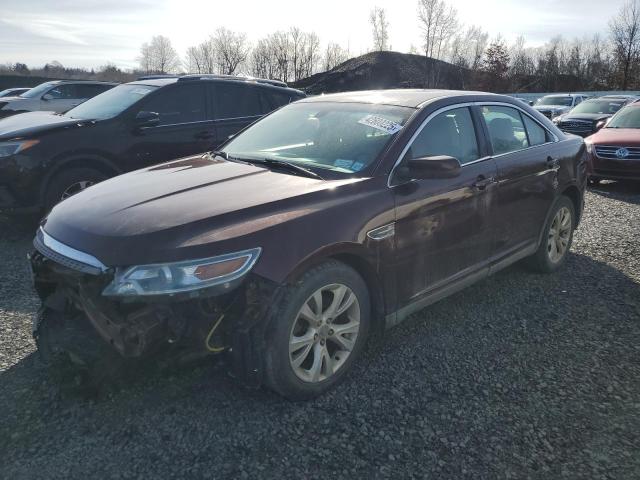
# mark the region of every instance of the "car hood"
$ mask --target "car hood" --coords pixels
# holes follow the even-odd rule
[[[205,155],[192,157],[129,173],[98,184],[58,204],[43,223],[44,231],[57,240],[71,247],[94,256],[107,266],[120,266],[202,258],[260,246],[254,236],[259,232],[269,232],[316,211],[320,202],[326,205],[341,201],[341,189],[358,183],[360,179],[322,180],[272,171],[252,165],[231,162]],[[302,231],[296,230],[280,237],[280,242],[293,241]]]
[[[608,118],[612,116],[611,114],[596,113],[592,114],[574,114],[568,113],[562,116],[562,121],[575,120],[580,120],[597,121]]]
[[[607,128],[603,128],[589,138],[595,144],[602,145],[606,145],[626,147],[640,147],[640,129]]]
[[[6,118],[0,119],[0,140],[5,140],[22,137],[31,137],[38,134],[62,128],[79,127],[93,123],[92,121],[74,119],[51,112],[36,111],[38,112],[30,112],[14,115]]]

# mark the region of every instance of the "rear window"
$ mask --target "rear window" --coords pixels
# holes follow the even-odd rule
[[[237,118],[259,116],[266,112],[262,106],[259,89],[251,85],[247,85],[218,83],[213,90],[214,98],[214,119],[222,119]]]
[[[284,92],[272,91],[265,89],[263,92],[263,98],[266,105],[267,111],[271,111],[276,109],[291,102],[296,100],[302,97],[297,97],[293,98],[288,94]]]

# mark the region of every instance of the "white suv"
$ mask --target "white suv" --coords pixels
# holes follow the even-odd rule
[[[31,111],[51,111],[61,113],[66,111],[95,96],[108,90],[117,85],[113,83],[90,81],[51,81],[39,85],[15,97],[5,97],[0,99],[0,117]]]

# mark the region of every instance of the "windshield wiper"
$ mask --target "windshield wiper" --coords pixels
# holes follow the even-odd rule
[[[227,157],[227,159],[244,161],[248,163],[261,164],[269,166],[282,168],[305,175],[306,176],[317,179],[324,180],[320,175],[304,167],[297,165],[293,163],[281,160],[265,158],[266,159],[253,159],[233,157]]]
[[[222,151],[218,151],[214,150],[215,151],[211,151],[210,153],[215,156],[219,156],[225,159],[225,160],[229,160],[229,158],[227,152]]]

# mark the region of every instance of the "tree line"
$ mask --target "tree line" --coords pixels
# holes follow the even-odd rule
[[[522,35],[509,45],[499,34],[493,38],[479,26],[462,24],[451,0],[417,0],[416,21],[421,30],[420,47],[412,46],[409,52],[453,64],[465,79],[464,87],[494,91],[530,91],[640,89],[640,0],[628,0],[609,21],[607,30],[584,38],[566,39],[561,36],[554,37],[541,47],[530,48]],[[272,33],[251,43],[246,34],[220,27],[201,43],[188,48],[181,58],[168,37],[159,35],[142,45],[138,59],[139,68],[126,72],[110,64],[91,70],[64,67],[57,62],[52,62],[39,69],[30,69],[23,63],[0,66],[0,73],[29,74],[61,78],[92,78],[115,81],[128,81],[141,74],[189,73],[204,74],[249,75],[295,82],[319,72],[328,71],[350,58],[349,50],[334,42],[323,44],[316,33],[303,31],[296,27]],[[371,27],[371,51],[391,50],[390,27],[386,11],[376,6],[369,11],[368,21]],[[442,79],[436,61],[424,81],[425,87],[443,87]]]

